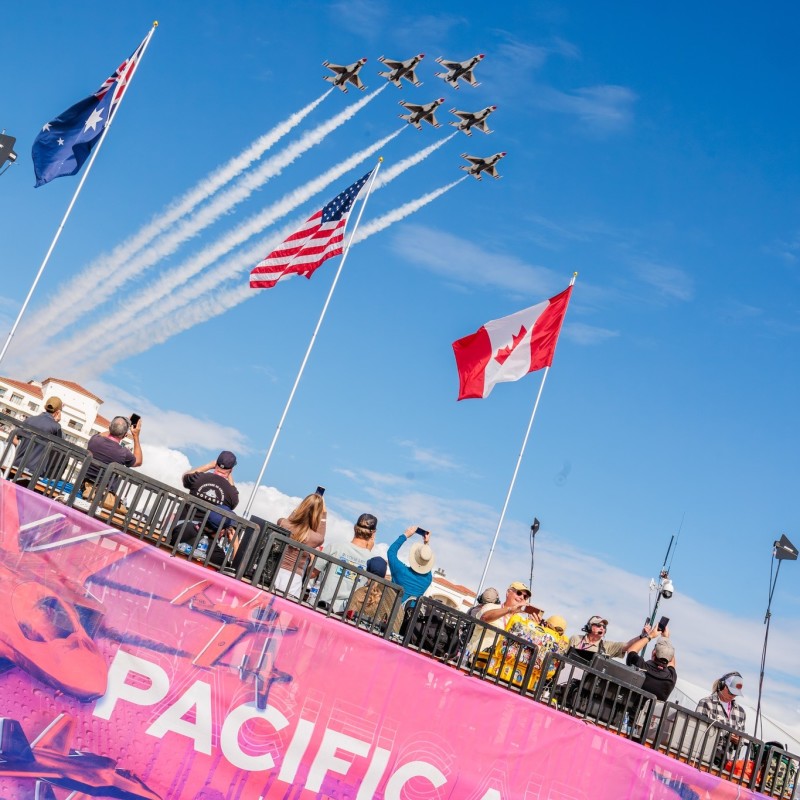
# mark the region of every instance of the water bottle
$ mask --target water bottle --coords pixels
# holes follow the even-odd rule
[[[308,590],[308,596],[307,601],[312,607],[316,603],[319,592],[319,586],[315,583],[310,586]]]
[[[193,553],[193,557],[200,559],[205,560],[209,547],[209,537],[204,534]]]
[[[189,556],[192,552],[192,545],[188,542],[183,542],[177,546],[177,552],[178,552],[185,556]]]
[[[632,732],[632,727],[630,721],[629,714],[626,712],[624,716],[623,724],[622,728],[624,733],[629,736]]]

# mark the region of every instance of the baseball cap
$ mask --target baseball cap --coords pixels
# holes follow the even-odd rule
[[[531,593],[530,588],[523,583],[518,581],[510,583],[509,588],[519,591],[527,592],[530,597]]]
[[[56,396],[52,396],[47,399],[45,405],[45,410],[49,413],[54,413],[62,409],[63,405],[62,400]]]
[[[235,454],[230,451],[221,451],[216,462],[218,466],[224,469],[232,469],[236,466],[237,462]]]
[[[738,696],[743,693],[743,678],[737,673],[731,673],[725,677],[724,683],[729,692],[733,695]]]
[[[497,589],[493,587],[488,587],[490,588],[485,589],[478,599],[479,602],[486,603],[498,603],[500,599]]]
[[[566,631],[567,626],[567,622],[562,616],[558,615],[552,615],[545,620],[545,625],[552,629],[560,629],[562,634]]]
[[[675,653],[673,645],[666,639],[661,638],[655,645],[654,650],[654,656],[657,658],[664,659],[667,663],[673,659]]]
[[[589,619],[587,623],[587,627],[591,627],[591,625],[596,624],[602,624],[608,627],[608,620],[598,615],[594,615]]]
[[[378,555],[369,559],[366,564],[366,570],[371,573],[381,578],[385,578],[387,571],[388,565],[386,560]]]
[[[376,530],[378,522],[377,518],[373,515],[368,513],[364,513],[359,516],[355,526],[370,530]]]

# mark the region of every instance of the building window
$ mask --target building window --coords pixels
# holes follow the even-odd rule
[[[23,400],[23,396],[17,393],[13,393],[11,396],[11,402],[18,404],[21,404]]]
[[[73,429],[77,431],[82,431],[83,427],[82,423],[76,420],[68,420],[68,427]]]
[[[78,438],[70,434],[64,434],[64,439],[71,443],[76,444],[80,443],[79,442]]]
[[[38,411],[38,405],[32,401],[28,401],[28,407],[31,411],[35,412]]]
[[[0,387],[0,398],[5,397],[7,390],[5,387]]]

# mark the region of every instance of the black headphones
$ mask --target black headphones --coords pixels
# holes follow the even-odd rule
[[[724,675],[717,681],[716,685],[715,692],[720,692],[725,686],[725,682],[729,677],[736,676],[742,679],[743,676],[737,671],[732,671]]]

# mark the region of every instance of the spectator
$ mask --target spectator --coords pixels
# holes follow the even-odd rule
[[[650,659],[646,660],[640,655],[640,651],[651,641],[659,636],[658,630],[645,625],[644,630],[638,641],[633,644],[628,650],[626,660],[627,666],[634,666],[644,671],[645,679],[642,685],[642,689],[653,694],[661,701],[667,701],[676,684],[677,676],[675,665],[675,653],[673,645],[669,641],[669,631],[667,627],[663,632],[663,637],[657,641]]]
[[[128,418],[118,416],[113,418],[106,433],[93,435],[88,443],[88,449],[92,455],[93,459],[105,465],[119,463],[126,467],[140,467],[143,461],[140,443],[141,419],[138,420],[135,426],[131,427]],[[121,442],[130,431],[133,442],[133,452],[125,447]],[[100,471],[96,471],[91,480],[95,481]]]
[[[743,688],[743,681],[740,672],[735,671],[727,673],[713,683],[712,694],[701,699],[695,710],[713,721],[722,723],[743,732],[745,728],[746,714],[744,708],[737,704],[736,698],[742,694]]]
[[[236,456],[230,451],[222,451],[215,461],[189,469],[182,475],[182,483],[191,495],[228,511],[232,511],[239,502],[239,494],[234,482],[232,474],[237,462]],[[179,543],[186,542],[193,543],[199,531],[200,524],[197,520],[197,512],[192,520],[183,520],[176,525],[171,534],[172,544],[177,533]],[[207,524],[214,534],[221,528],[228,541],[233,541],[233,529],[223,524],[225,519],[222,515],[211,512],[207,518]],[[221,563],[224,558],[225,548],[215,548],[212,552],[212,562]],[[238,543],[234,542],[234,554]]]
[[[467,611],[467,615],[478,618],[485,605],[490,603],[495,605],[499,604],[499,594],[496,588],[493,587],[489,587],[478,597],[475,605]]]
[[[488,602],[482,605],[479,613],[474,616],[484,622],[490,623],[492,627],[505,630],[510,617],[515,614],[523,611],[531,597],[531,591],[524,583],[516,581],[511,583],[506,592],[505,600],[500,605],[498,596],[497,602]],[[476,626],[466,648],[467,654],[471,656],[477,651],[486,652],[494,645],[497,637],[486,631],[483,626]]]
[[[24,428],[32,430],[37,433],[41,433],[63,438],[62,429],[60,425],[63,404],[60,398],[53,396],[46,400],[44,412],[28,418],[24,424]],[[46,467],[40,463],[46,446],[39,442],[33,442],[29,439],[16,436],[20,429],[16,429],[12,432],[13,442],[17,446],[13,466],[16,470],[21,465],[26,473],[33,473],[40,469],[43,477],[46,473]],[[26,460],[26,455],[29,447],[31,452]]]
[[[305,497],[288,517],[278,519],[277,525],[289,531],[292,539],[313,548],[320,548],[324,543],[326,528],[326,511],[323,497],[319,494],[315,493]],[[289,595],[299,600],[302,589],[304,571],[310,559],[308,555],[296,548],[286,547],[274,583],[275,590],[283,592],[288,590]]]
[[[393,582],[400,585],[404,590],[403,600],[415,599],[423,595],[432,582],[432,569],[435,562],[435,555],[429,544],[430,532],[425,531],[422,542],[417,542],[412,545],[409,555],[409,565],[403,563],[398,556],[399,549],[405,541],[416,534],[417,526],[411,526],[395,540],[388,550],[388,562]]]
[[[354,527],[354,536],[350,543],[342,544],[330,544],[325,546],[321,552],[364,570],[370,557],[370,547],[377,528],[377,519],[373,514],[365,513],[360,515]],[[330,608],[336,613],[342,613],[348,605],[357,575],[339,566],[326,563],[321,569],[315,568],[315,575],[322,574],[317,607],[325,609]]]
[[[379,626],[381,630],[385,629],[393,608],[397,592],[375,581],[370,580],[368,584],[360,587],[354,592],[348,604],[345,614],[350,620],[358,617],[359,621],[363,621]],[[367,561],[366,570],[376,576],[382,578],[386,577],[388,566],[386,560],[379,556],[374,556]],[[398,633],[402,620],[402,615],[398,614],[395,619],[393,631]]]
[[[579,649],[597,653],[611,657],[619,657],[623,655],[639,640],[638,636],[626,642],[608,641],[604,639],[609,622],[598,614],[590,618],[582,629],[583,635],[577,634],[571,637],[569,641],[570,646]]]

